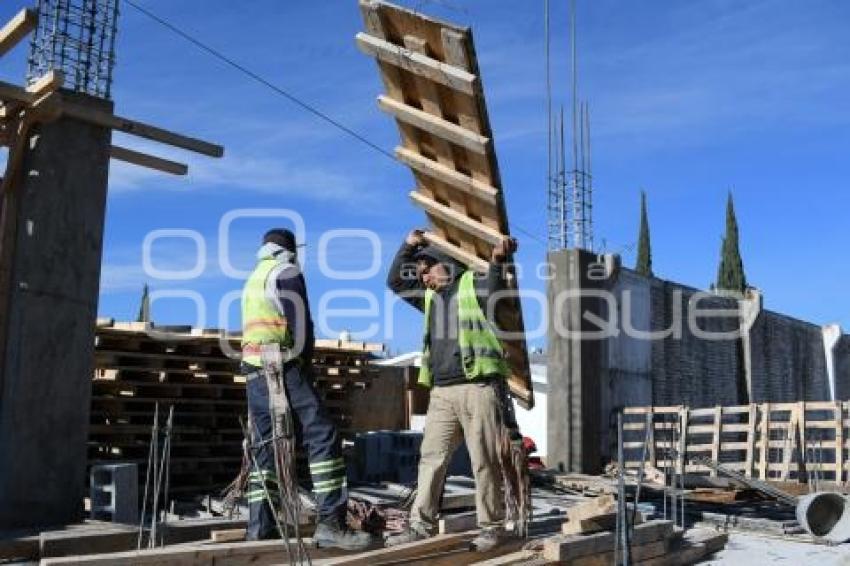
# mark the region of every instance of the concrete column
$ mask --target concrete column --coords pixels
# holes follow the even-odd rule
[[[548,290],[549,325],[547,372],[549,394],[547,398],[548,440],[547,464],[551,467],[571,472],[594,473],[601,471],[603,464],[600,448],[602,427],[607,425],[610,416],[602,414],[601,401],[602,372],[605,361],[605,339],[587,338],[600,331],[599,325],[592,321],[606,317],[602,300],[591,292],[603,289],[616,266],[616,259],[608,256],[601,264],[597,255],[579,250],[564,250],[548,254],[553,270]]]
[[[85,471],[95,327],[98,300],[111,135],[110,130],[63,117],[56,122],[36,127],[32,132],[22,181],[17,187],[17,230],[9,245],[13,251],[8,294],[8,308],[0,364],[0,529],[50,526],[71,523],[82,518],[86,482]],[[63,96],[100,110],[112,111],[110,102],[66,92]]]
[[[829,386],[830,397],[829,401],[834,401],[839,400],[837,396],[837,366],[835,356],[836,348],[842,337],[842,331],[840,326],[836,324],[828,325],[822,327],[822,331],[825,355],[826,359],[826,367]]]

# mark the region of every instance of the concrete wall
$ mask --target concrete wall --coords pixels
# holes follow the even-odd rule
[[[673,282],[642,276],[618,265],[618,260],[570,250],[549,254],[555,268],[549,291],[549,365],[548,430],[549,465],[571,471],[595,473],[613,456],[615,413],[624,406],[687,405],[695,408],[756,402],[818,401],[831,399],[830,370],[835,377],[837,399],[847,399],[850,392],[850,337],[839,334],[829,339],[827,329],[763,309],[761,295],[754,290],[746,300],[705,292]],[[570,298],[557,307],[555,295],[570,292]]]
[[[787,402],[803,400],[816,401],[830,400],[831,394],[828,379],[823,333],[821,327],[777,313],[765,310],[759,315],[749,333],[752,364],[750,377],[752,392],[752,402]]]
[[[850,400],[850,335],[843,335],[839,340],[833,351],[834,361],[834,368],[836,395],[836,399],[841,400]]]
[[[66,118],[38,127],[31,139],[31,148],[24,160],[24,181],[15,190],[20,191],[17,234],[14,243],[14,257],[5,349],[0,366],[0,529],[60,525],[81,519],[83,512],[87,441],[95,327],[99,285],[111,131]],[[111,112],[111,104],[63,92],[65,96]]]

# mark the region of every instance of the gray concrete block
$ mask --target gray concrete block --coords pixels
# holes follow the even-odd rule
[[[90,473],[90,490],[91,510],[90,514],[92,519],[110,522],[133,524],[138,524],[139,516],[138,470],[136,464],[110,464],[92,466]]]

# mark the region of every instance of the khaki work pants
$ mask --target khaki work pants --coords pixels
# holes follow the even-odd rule
[[[410,524],[418,523],[431,531],[436,528],[440,502],[448,463],[459,444],[465,439],[470,458],[475,481],[477,521],[480,527],[501,525],[505,516],[501,465],[499,459],[499,448],[502,425],[500,399],[493,384],[485,383],[469,383],[442,387],[435,387],[431,390],[421,451],[421,456],[418,473],[418,492],[411,510]]]

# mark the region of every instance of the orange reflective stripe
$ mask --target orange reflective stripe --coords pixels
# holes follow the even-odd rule
[[[287,325],[285,321],[281,320],[252,320],[243,326],[243,332],[248,330],[259,329],[270,329],[275,330],[282,329],[286,329]]]

